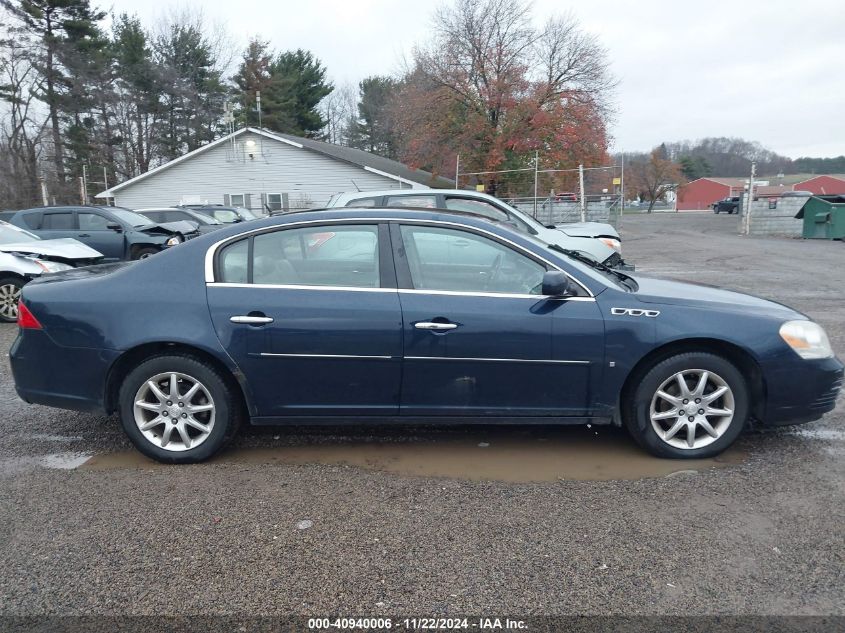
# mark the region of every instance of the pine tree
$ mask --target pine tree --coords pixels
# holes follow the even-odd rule
[[[395,158],[397,153],[396,142],[389,107],[396,88],[396,81],[389,77],[373,76],[361,81],[359,85],[360,99],[358,103],[358,115],[351,127],[349,135],[349,144],[353,147],[378,154],[390,158]]]

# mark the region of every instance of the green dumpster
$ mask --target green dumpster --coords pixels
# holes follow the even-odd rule
[[[845,240],[845,195],[823,195],[810,197],[794,217],[803,220],[803,237],[817,239],[836,239]]]

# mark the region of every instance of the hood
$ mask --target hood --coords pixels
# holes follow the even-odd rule
[[[77,240],[70,238],[41,240],[12,244],[0,244],[0,252],[15,253],[45,257],[54,257],[69,260],[89,260],[104,257],[101,253]]]
[[[785,318],[806,317],[788,306],[755,296],[723,289],[707,285],[636,276],[632,276],[639,285],[636,295],[641,302],[652,304],[679,305],[696,307],[717,308],[738,311],[746,311],[751,310]]]
[[[612,237],[618,239],[619,237],[617,230],[609,224],[597,222],[580,222],[576,223],[555,224],[553,228],[573,237]]]
[[[179,221],[153,224],[137,227],[139,231],[150,234],[169,235],[183,235],[196,233],[199,225],[195,222],[186,220]]]

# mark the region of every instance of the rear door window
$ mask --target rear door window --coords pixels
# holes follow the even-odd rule
[[[46,230],[75,230],[73,214],[70,210],[65,212],[44,213],[42,222],[41,229]]]
[[[378,288],[380,283],[378,229],[377,225],[330,225],[324,226],[277,230],[234,243],[221,250],[218,262],[222,282],[278,285],[334,286],[347,287]]]

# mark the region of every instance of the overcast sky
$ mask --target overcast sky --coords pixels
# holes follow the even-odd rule
[[[845,3],[840,0],[695,0],[583,0],[574,4],[560,0],[535,0],[532,13],[538,24],[554,13],[571,9],[587,30],[598,35],[610,52],[612,71],[620,81],[615,101],[618,115],[611,129],[614,150],[648,150],[659,142],[733,135],[755,141],[788,157],[845,155],[845,78],[841,75],[845,51]],[[254,34],[268,40],[279,50],[302,48],[312,51],[323,61],[335,83],[356,82],[367,75],[393,73],[416,42],[425,41],[436,2],[422,0],[206,0],[196,3],[210,21],[224,25],[237,44],[245,44]],[[168,0],[110,0],[116,12],[136,12],[148,25],[176,4]],[[109,0],[93,0],[94,4],[108,8]]]

